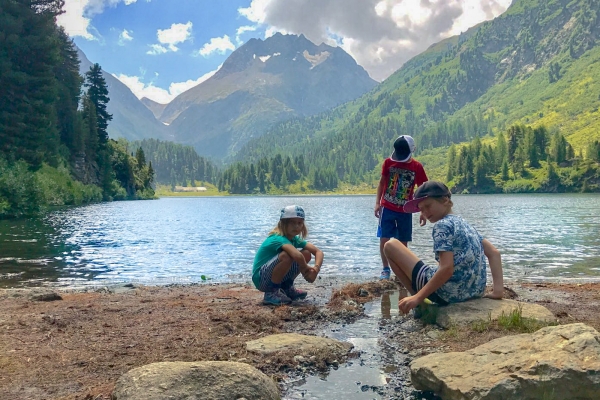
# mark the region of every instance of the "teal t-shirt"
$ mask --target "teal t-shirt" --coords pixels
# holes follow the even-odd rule
[[[290,244],[297,248],[303,249],[306,246],[307,242],[299,236],[295,236],[291,241],[285,237],[277,234],[272,234],[266,238],[259,248],[255,256],[253,265],[252,280],[257,288],[260,283],[260,279],[259,272],[260,268],[282,251],[283,245]]]

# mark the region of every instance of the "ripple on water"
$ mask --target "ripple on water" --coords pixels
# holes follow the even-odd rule
[[[375,236],[377,220],[372,213],[373,196],[308,196],[304,197],[261,197],[169,198],[151,201],[115,202],[57,211],[40,220],[0,221],[0,235],[19,241],[0,241],[0,274],[20,272],[29,263],[37,268],[21,276],[21,285],[32,279],[67,282],[69,277],[78,278],[81,272],[96,284],[124,278],[149,284],[176,279],[199,283],[203,274],[218,282],[236,280],[249,281],[251,268],[256,250],[276,222],[280,208],[288,204],[301,204],[306,210],[309,239],[325,252],[325,262],[321,274],[339,277],[377,277],[381,265],[378,240]],[[600,278],[600,216],[596,211],[600,205],[600,195],[482,195],[454,196],[455,212],[466,219],[502,251],[505,275],[513,279],[555,279]],[[415,216],[411,249],[427,262],[434,262],[431,247],[431,224],[421,228]],[[44,268],[41,276],[39,266]]]

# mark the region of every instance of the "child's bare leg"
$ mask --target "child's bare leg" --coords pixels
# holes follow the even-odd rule
[[[389,263],[384,251],[384,247],[386,243],[391,239],[389,238],[382,238],[384,237],[380,238],[380,254],[383,266],[389,266]],[[401,242],[404,246],[408,247],[408,242],[401,241]]]
[[[412,295],[416,294],[412,288],[412,270],[419,260],[419,258],[407,248],[405,244],[395,239],[392,239],[385,245],[384,250],[386,256],[390,264],[390,266],[402,284],[407,290]]]
[[[279,263],[274,267],[271,275],[271,279],[272,283],[277,284],[281,284],[284,278],[289,271],[292,265],[293,259],[283,250],[279,255]]]
[[[383,267],[385,267],[389,266],[389,264],[386,256],[384,252],[384,248],[385,244],[391,239],[382,237],[380,239],[380,254],[382,262]]]
[[[312,257],[311,253],[307,250],[301,250],[302,255],[303,255],[306,262],[306,263],[310,262],[310,261]],[[282,286],[286,286],[291,285],[298,275],[296,275],[291,279],[291,283],[289,279],[286,282],[282,282]],[[305,271],[308,271],[308,269],[301,266],[300,267],[298,273],[299,274],[304,274]]]

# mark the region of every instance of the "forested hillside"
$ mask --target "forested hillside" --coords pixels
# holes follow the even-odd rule
[[[237,153],[249,168],[263,158],[271,160],[279,153],[284,157],[303,155],[309,165],[322,169],[333,168],[341,182],[370,182],[377,177],[379,163],[389,155],[394,138],[400,134],[411,134],[415,139],[426,168],[431,164],[437,178],[443,175],[446,150],[436,150],[452,144],[506,132],[513,125],[529,125],[534,129],[543,126],[554,133],[557,129],[573,147],[574,152],[588,159],[593,158],[587,152],[589,145],[600,138],[600,71],[599,20],[600,0],[584,0],[575,2],[567,0],[538,1],[534,0],[515,0],[504,15],[471,29],[459,36],[440,42],[410,61],[370,93],[352,102],[312,118],[292,120],[278,125],[263,137],[249,143]],[[528,179],[516,174],[513,179]]]
[[[194,182],[198,182],[198,184],[207,183],[216,184],[220,175],[220,171],[212,162],[205,158],[199,156],[193,147],[155,139],[146,139],[141,141],[131,142],[133,148],[142,148],[146,158],[152,165],[155,172],[155,179],[156,183],[174,186],[178,185],[185,186],[189,185],[194,186]]]
[[[109,140],[106,130],[113,116],[106,109],[110,98],[100,66],[96,63],[86,72],[85,77],[79,75],[79,61],[75,47],[62,28],[56,26],[55,17],[62,12],[63,0],[0,0],[0,217],[27,215],[34,214],[47,206],[75,204],[104,200],[153,197],[153,172],[150,166],[129,155],[126,144]]]

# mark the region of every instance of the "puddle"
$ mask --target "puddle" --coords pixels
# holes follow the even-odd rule
[[[352,343],[355,351],[360,352],[360,356],[350,360],[323,376],[310,376],[294,384],[285,394],[284,399],[333,399],[354,400],[377,399],[426,399],[411,387],[408,366],[410,361],[404,349],[394,347],[395,345],[386,341],[382,333],[390,322],[398,317],[398,291],[384,293],[380,300],[365,304],[365,313],[368,317],[351,324],[339,325],[323,332],[327,337]]]

